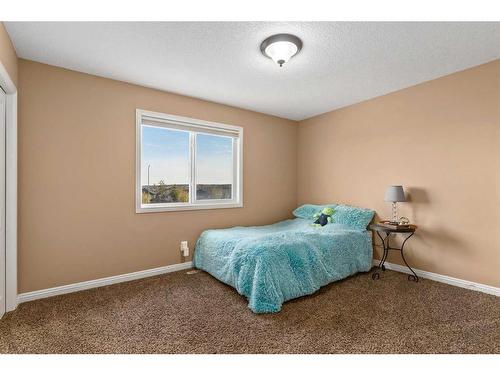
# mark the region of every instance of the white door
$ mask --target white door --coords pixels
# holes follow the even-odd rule
[[[5,131],[6,117],[5,102],[6,104],[5,92],[0,88],[0,319],[6,311],[6,293],[5,289],[6,283],[6,265],[5,261],[6,255],[5,238]]]

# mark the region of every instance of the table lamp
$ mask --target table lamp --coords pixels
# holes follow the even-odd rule
[[[403,186],[397,185],[390,185],[386,190],[384,200],[387,202],[392,202],[392,221],[394,222],[398,222],[397,211],[397,202],[404,202],[406,201],[405,194],[403,188]]]

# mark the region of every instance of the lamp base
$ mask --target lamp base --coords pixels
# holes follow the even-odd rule
[[[397,202],[392,202],[392,221],[397,223],[398,222],[397,211]]]

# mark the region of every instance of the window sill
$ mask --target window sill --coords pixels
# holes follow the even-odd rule
[[[153,207],[136,207],[136,213],[140,214],[143,213],[168,212],[173,211],[190,211],[195,210],[218,209],[235,208],[239,208],[243,207],[243,203],[232,202],[230,203],[204,204],[178,205],[165,206]]]

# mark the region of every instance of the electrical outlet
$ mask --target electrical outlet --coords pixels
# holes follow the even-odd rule
[[[188,241],[181,241],[180,246],[180,250],[182,253],[184,257],[189,256],[189,252]]]

